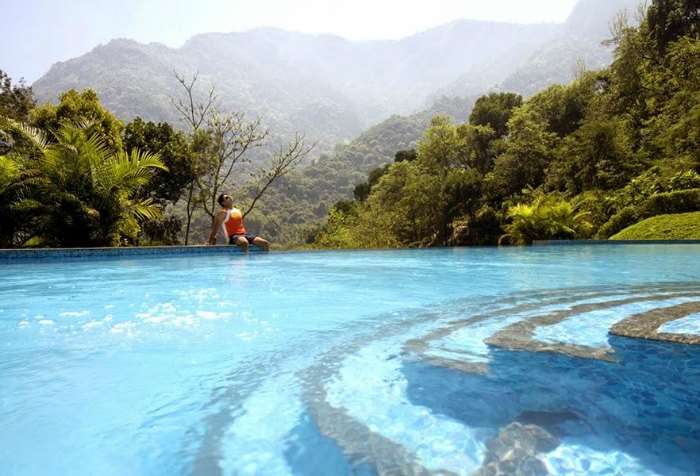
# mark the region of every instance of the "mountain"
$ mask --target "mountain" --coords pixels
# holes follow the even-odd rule
[[[577,72],[581,68],[592,70],[604,68],[612,62],[613,46],[604,46],[603,42],[611,37],[610,26],[616,16],[622,12],[627,12],[629,21],[634,22],[639,0],[581,0],[576,5],[566,22],[561,27],[555,36],[524,56],[521,51],[512,51],[477,69],[467,71],[447,87],[439,90],[437,94],[450,95],[459,95],[472,94],[474,90],[479,88],[515,92],[528,96],[553,84],[565,84],[573,80]]]
[[[522,66],[508,76],[500,85],[499,89],[518,92],[527,96],[554,84],[565,84],[573,80],[577,71],[581,68],[595,70],[608,66],[612,60],[613,46],[605,47],[602,43],[611,37],[611,23],[620,12],[626,11],[631,22],[635,21],[634,15],[640,0],[585,0],[578,3],[567,20],[559,36],[533,53]]]
[[[313,35],[273,29],[258,29],[240,33],[196,35],[180,48],[170,48],[157,43],[143,44],[131,40],[119,39],[97,47],[83,56],[54,65],[47,74],[32,85],[40,101],[54,101],[61,92],[71,88],[94,88],[106,106],[125,121],[137,116],[152,120],[177,120],[169,98],[180,93],[173,71],[188,74],[199,71],[203,90],[215,84],[222,108],[242,111],[261,118],[276,133],[286,137],[298,130],[305,132],[309,138],[320,142],[319,152],[330,151],[336,143],[351,139],[368,127],[394,114],[408,114],[425,108],[434,90],[455,80],[462,72],[513,52],[521,54],[532,51],[555,35],[562,25],[525,25],[461,20],[396,41],[375,41],[355,42],[331,35]]]
[[[444,113],[464,122],[476,96],[492,90],[508,90],[528,95],[551,84],[569,82],[579,61],[591,69],[608,65],[612,53],[600,43],[608,36],[610,22],[620,9],[633,9],[638,0],[580,0],[565,23],[525,25],[465,20],[457,21],[395,41],[351,41],[332,35],[313,35],[266,28],[237,33],[211,33],[194,36],[180,48],[121,39],[99,46],[84,56],[54,65],[47,74],[32,85],[39,100],[52,102],[65,89],[95,88],[104,104],[124,121],[139,115],[148,120],[178,122],[169,98],[180,94],[174,71],[188,75],[198,70],[202,93],[215,84],[220,107],[261,117],[276,141],[283,141],[299,130],[318,145],[309,164],[277,183],[249,220],[255,228],[277,239],[294,242],[296,229],[322,219],[334,201],[351,197],[354,185],[365,180],[368,171],[391,161],[396,151],[412,147],[425,131],[433,114]]]

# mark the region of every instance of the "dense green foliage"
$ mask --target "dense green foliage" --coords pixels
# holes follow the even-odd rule
[[[177,202],[186,186],[195,179],[196,173],[191,144],[185,134],[176,130],[168,123],[155,123],[143,121],[140,117],[126,125],[124,132],[124,147],[127,151],[140,150],[159,155],[167,170],[157,170],[151,179],[148,189],[140,192],[158,203]]]
[[[101,105],[95,93],[88,90],[83,92],[69,91],[62,96],[59,104],[36,107],[31,91],[21,85],[12,87],[8,77],[5,90],[25,99],[2,102],[6,107],[0,117],[0,133],[8,139],[5,154],[0,156],[0,247],[27,246],[118,246],[138,243],[143,237],[143,226],[146,222],[151,229],[162,220],[162,201],[157,188],[150,192],[147,187],[153,177],[161,177],[167,183],[171,174],[159,155],[160,150],[150,150],[149,143],[130,144],[128,149],[124,148],[123,124]],[[168,162],[172,162],[168,146],[164,151]]]
[[[501,237],[500,242],[509,241],[515,244],[531,244],[535,239],[544,240],[584,238],[589,237],[592,227],[586,212],[576,212],[575,207],[569,202],[553,194],[549,195],[541,194],[528,204],[518,204],[508,209],[507,217],[510,221],[505,227],[506,234]]]
[[[611,238],[613,240],[700,240],[700,212],[665,215],[661,215],[644,220],[625,229]]]
[[[160,212],[149,199],[139,199],[136,192],[148,182],[152,170],[165,168],[157,156],[135,150],[129,154],[122,150],[114,152],[101,135],[89,132],[89,128],[79,126],[66,122],[53,134],[50,143],[41,130],[17,125],[17,129],[32,145],[32,154],[0,156],[1,169],[0,190],[3,200],[0,209],[3,233],[0,237],[3,246],[32,245],[72,247],[77,246],[113,246],[135,242],[140,230],[138,221],[157,218]]]
[[[525,244],[535,239],[607,237],[640,220],[659,214],[688,212],[700,209],[697,190],[700,177],[700,44],[696,3],[679,0],[653,2],[639,27],[628,26],[622,17],[616,26],[614,63],[606,70],[583,72],[568,86],[552,86],[521,103],[520,98],[508,93],[493,93],[478,100],[467,124],[455,124],[443,118],[436,118],[417,147],[417,158],[410,162],[398,162],[373,174],[365,185],[359,185],[355,203],[342,202],[330,211],[327,225],[316,235],[316,245],[336,247],[392,246],[424,246],[495,243],[500,239]]]
[[[17,121],[27,121],[30,111],[35,107],[36,103],[31,87],[27,86],[23,81],[13,85],[10,77],[0,69],[0,117],[8,118]]]

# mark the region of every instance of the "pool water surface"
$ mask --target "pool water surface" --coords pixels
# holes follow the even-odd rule
[[[700,245],[582,246],[344,252],[303,252],[0,262],[0,475],[157,475],[190,474],[281,475],[470,474],[700,475],[700,345]]]

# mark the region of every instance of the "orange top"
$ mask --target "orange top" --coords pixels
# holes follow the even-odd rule
[[[243,221],[243,216],[241,210],[234,208],[226,211],[227,213],[226,218],[223,224],[223,230],[226,236],[229,237],[233,235],[242,235],[246,234],[246,230]]]

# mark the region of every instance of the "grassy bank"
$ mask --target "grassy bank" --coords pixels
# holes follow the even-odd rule
[[[700,212],[666,215],[662,215],[650,218],[631,226],[610,238],[615,240],[700,240]]]

